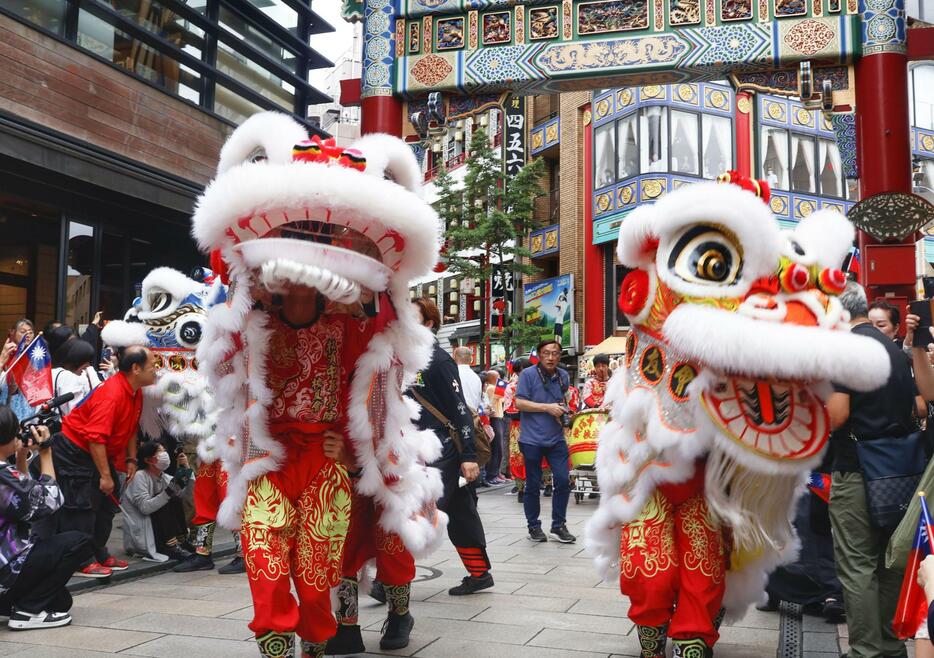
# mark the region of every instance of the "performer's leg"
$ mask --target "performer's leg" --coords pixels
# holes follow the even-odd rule
[[[509,438],[509,467],[510,473],[515,482],[518,493],[523,494],[525,486],[525,479],[526,475],[525,470],[524,459],[520,450],[518,440],[520,432],[520,425],[518,421],[510,421]],[[522,498],[520,494],[520,502]]]
[[[676,607],[669,629],[669,634],[675,646],[684,649],[689,646],[703,646],[711,650],[719,637],[715,622],[721,610],[725,587],[726,553],[721,527],[708,508],[702,493],[698,492],[675,508],[675,536],[677,551],[681,555],[680,584]]]
[[[620,591],[630,599],[629,617],[637,626],[642,658],[664,658],[667,629],[674,607],[678,586],[679,561],[674,549],[675,535],[673,510],[671,504],[660,492],[655,491],[638,518],[623,526],[621,533],[620,554]]]
[[[212,558],[213,542],[216,525],[216,515],[223,498],[218,482],[223,472],[220,462],[216,461],[210,464],[200,463],[195,480],[193,498],[195,510],[189,535],[189,541],[195,550],[192,556],[175,567],[173,571],[181,573],[213,569],[214,565]]]

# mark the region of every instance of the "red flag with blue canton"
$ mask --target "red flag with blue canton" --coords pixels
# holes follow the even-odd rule
[[[924,592],[917,580],[919,565],[924,558],[932,553],[932,533],[930,513],[923,493],[919,492],[921,510],[915,539],[909,556],[893,622],[893,630],[900,639],[913,638],[927,614],[928,608]]]
[[[828,473],[815,472],[811,472],[808,481],[808,488],[813,493],[829,504],[831,481],[831,477]]]
[[[23,395],[31,406],[36,406],[47,401],[53,396],[52,372],[49,349],[45,341],[41,336],[37,336],[27,345],[25,336],[19,346],[17,359],[9,371]]]
[[[498,397],[504,397],[506,392],[507,386],[507,381],[501,378],[498,378],[496,384],[494,391],[494,395]]]
[[[533,366],[539,364],[539,359],[537,349],[532,349],[529,354],[529,360]]]

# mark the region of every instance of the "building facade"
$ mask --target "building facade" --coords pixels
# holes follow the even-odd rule
[[[108,318],[122,317],[147,271],[164,264],[186,271],[205,263],[189,235],[189,219],[195,199],[213,175],[221,145],[234,127],[252,113],[266,109],[284,111],[307,123],[309,106],[330,100],[307,83],[308,70],[330,64],[309,46],[310,35],[332,29],[314,13],[308,0],[176,0],[99,2],[95,0],[0,0],[0,49],[4,84],[0,85],[0,328],[28,316],[41,325],[53,318],[77,325],[87,323],[98,309]]]

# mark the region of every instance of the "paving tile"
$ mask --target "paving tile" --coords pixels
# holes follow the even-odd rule
[[[11,658],[104,658],[111,657],[115,654],[98,651],[69,648],[45,646],[41,647],[41,653],[37,657],[38,650],[33,646],[10,654],[0,653],[0,655],[7,656]]]
[[[547,612],[525,609],[518,606],[508,606],[493,605],[473,620],[477,622],[486,622],[490,624],[510,624],[518,626],[585,631],[615,635],[627,635],[634,625],[628,619],[600,617],[579,614]]]
[[[180,599],[173,599],[162,597],[138,596],[127,596],[118,601],[106,602],[102,607],[116,607],[116,609],[143,612],[154,612],[172,614],[183,614],[206,617],[217,617],[241,608],[243,604],[236,602]]]
[[[68,627],[21,632],[11,631],[4,627],[0,632],[0,641],[12,641],[25,644],[108,652],[114,653],[160,637],[155,633],[77,626]],[[38,650],[36,655],[42,655]]]
[[[576,602],[568,611],[571,613],[598,616],[615,617],[619,617],[623,618],[627,617],[630,605],[628,599],[620,595],[616,601],[599,601],[583,599]]]
[[[153,658],[179,658],[185,656],[201,658],[255,658],[259,654],[254,640],[243,641],[203,638],[184,636],[169,635],[141,644],[121,653],[121,655],[146,656]]]
[[[416,625],[410,636],[410,643],[406,648],[394,651],[386,651],[379,649],[380,630],[363,630],[362,634],[365,647],[376,655],[386,655],[411,656],[415,654],[437,640],[438,636],[423,632],[420,629],[421,624],[416,619]]]
[[[803,641],[802,645],[805,652],[834,652],[838,650],[838,639],[836,633],[832,632],[821,633],[813,632],[805,632],[803,635]]]
[[[245,640],[253,637],[253,633],[249,630],[244,622],[239,620],[199,617],[186,615],[155,613],[140,615],[114,624],[110,627],[128,630],[147,631],[165,634],[236,640]]]
[[[478,641],[517,645],[525,644],[540,631],[540,627],[534,627],[493,623],[483,623],[472,621],[461,621],[444,619],[420,618],[413,608],[413,614],[416,620],[415,629],[423,636],[430,636],[440,638],[476,638]],[[378,622],[369,626],[364,630],[380,631],[382,622]]]
[[[618,601],[623,599],[619,591],[607,588],[578,587],[561,584],[531,583],[511,593],[516,595],[541,597],[554,596],[561,598],[569,598],[602,601]]]
[[[461,658],[502,658],[506,655],[510,658],[606,658],[607,654],[603,652],[571,651],[564,649],[553,649],[529,646],[513,646],[489,641],[485,638],[479,638],[473,641],[450,637],[442,637],[416,653],[416,657]]]
[[[25,650],[29,651],[32,655],[35,655],[35,647],[25,644],[2,641],[0,644],[0,656],[8,656]]]
[[[116,595],[126,595],[133,596],[140,594],[148,596],[178,599],[188,599],[193,600],[202,599],[218,591],[224,591],[219,588],[213,587],[202,587],[162,582],[160,578],[142,580],[120,584],[107,589],[107,594]]]
[[[432,601],[450,602],[457,605],[481,604],[487,606],[495,605],[516,606],[534,610],[557,612],[566,612],[577,602],[572,599],[568,599],[552,597],[518,597],[513,595],[501,594],[488,591],[484,591],[465,597],[450,597],[445,591],[427,600]],[[413,611],[418,611],[418,606],[413,606]]]
[[[563,649],[571,651],[579,651],[583,649],[610,654],[627,654],[638,655],[639,651],[638,638],[633,635],[622,636],[618,635],[592,632],[585,632],[563,629],[554,629],[546,628],[529,642],[529,645],[554,649]]]
[[[720,629],[720,642],[724,644],[734,644],[746,646],[748,648],[756,647],[771,648],[777,647],[778,639],[778,632],[767,629],[757,629],[725,626]]]

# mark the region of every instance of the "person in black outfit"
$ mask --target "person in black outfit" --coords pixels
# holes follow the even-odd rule
[[[472,417],[464,399],[456,363],[436,340],[430,365],[419,373],[409,393],[423,408],[416,424],[421,430],[433,430],[442,442],[442,456],[431,466],[440,469],[444,490],[437,507],[449,515],[448,534],[469,574],[460,585],[448,590],[451,596],[471,594],[493,586],[484,530],[476,505],[476,494],[471,484],[479,477],[480,471],[476,458]],[[436,332],[440,325],[440,314],[435,303],[426,297],[414,300],[424,325]],[[455,445],[448,428],[457,432],[460,445]],[[439,413],[445,421],[438,418]]]
[[[42,539],[30,537],[30,524],[49,517],[61,507],[63,498],[55,479],[48,429],[41,425],[30,429],[33,447],[38,451],[40,474],[36,480],[28,475],[27,461],[29,450],[18,437],[19,423],[13,411],[7,406],[0,406],[0,609],[9,614],[9,627],[14,630],[60,627],[71,623],[72,597],[65,586],[78,566],[92,557],[93,549],[90,536],[79,532],[64,532]],[[12,466],[8,460],[15,456],[16,466]]]
[[[870,323],[865,293],[859,284],[849,282],[840,297],[841,304],[851,315],[851,332],[876,340],[886,349],[890,363],[890,377],[884,386],[869,392],[858,392],[836,383],[835,390],[826,403],[833,431],[830,441],[834,453],[830,505],[830,514],[837,574],[842,585],[849,637],[849,658],[899,658],[907,655],[904,642],[895,637],[892,625],[903,574],[884,566],[884,555],[892,530],[878,529],[871,524],[863,477],[855,442],[888,437],[905,437],[916,430],[917,425],[913,419],[915,388],[910,368],[899,346]]]

